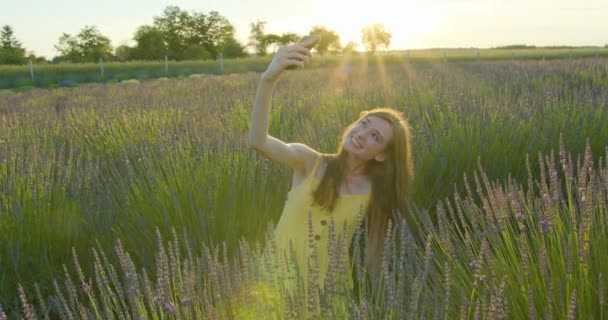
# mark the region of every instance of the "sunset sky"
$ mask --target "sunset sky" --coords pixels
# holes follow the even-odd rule
[[[294,32],[305,35],[314,25],[323,25],[337,32],[341,37],[342,44],[352,41],[361,42],[360,31],[365,24],[382,23],[393,36],[390,49],[402,49],[470,47],[484,48],[511,44],[548,45],[608,45],[608,1],[604,0],[440,0],[379,0],[369,1],[347,0],[303,0],[299,1],[263,0],[249,1],[237,0],[194,1],[138,0],[125,1],[107,0],[94,2],[73,0],[35,1],[28,0],[18,1],[1,0],[0,25],[11,25],[18,39],[28,51],[50,58],[57,54],[54,46],[63,32],[75,35],[86,25],[96,25],[102,34],[110,38],[114,47],[124,44],[132,45],[132,36],[138,26],[152,24],[154,16],[160,16],[167,5],[177,5],[183,10],[201,12],[217,11],[235,26],[237,39],[246,44],[249,32],[249,24],[257,20],[267,20],[266,33]]]

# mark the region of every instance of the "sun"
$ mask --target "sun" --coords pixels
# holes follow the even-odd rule
[[[313,0],[313,15],[315,21],[337,32],[343,45],[351,41],[361,45],[361,29],[365,26],[381,22],[392,35],[391,48],[405,48],[415,46],[418,41],[438,23],[438,12],[428,5],[421,6],[419,1],[411,0],[370,0],[366,1],[356,0]]]

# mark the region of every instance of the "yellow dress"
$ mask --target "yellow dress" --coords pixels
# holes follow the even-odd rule
[[[334,264],[332,274],[339,277],[332,277],[338,281],[341,276],[352,289],[351,265],[348,251],[360,220],[368,205],[370,194],[340,194],[333,211],[329,212],[313,202],[313,193],[321,181],[315,176],[322,158],[320,155],[316,160],[310,174],[297,186],[288,192],[287,197],[282,213],[275,230],[275,242],[278,253],[290,257],[290,241],[304,289],[307,290],[309,281],[309,265],[318,271],[316,280],[318,287],[323,290],[330,261],[330,252],[337,252],[331,244],[337,244],[340,238],[343,242],[341,254],[344,260],[343,268],[336,270]],[[288,281],[285,285],[288,290],[295,290],[296,281]],[[331,225],[335,227],[335,241],[329,241]],[[316,248],[316,255],[315,250],[311,244]]]

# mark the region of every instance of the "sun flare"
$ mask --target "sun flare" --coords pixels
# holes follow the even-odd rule
[[[333,0],[329,1],[319,0],[314,0],[314,15],[318,21],[325,21],[321,23],[339,34],[341,42],[344,46],[351,41],[361,45],[361,29],[365,26],[381,22],[392,35],[391,47],[398,47],[402,48],[416,46],[418,39],[428,32],[438,23],[438,12],[427,5],[423,7],[412,0],[386,0],[366,1],[356,0],[352,1],[346,0]]]

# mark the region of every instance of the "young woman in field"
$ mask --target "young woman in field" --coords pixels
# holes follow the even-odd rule
[[[289,166],[293,171],[292,185],[274,235],[279,253],[288,254],[292,246],[303,282],[307,283],[308,267],[315,264],[309,260],[311,250],[309,243],[311,227],[316,245],[316,256],[319,274],[318,283],[322,289],[329,260],[328,241],[330,221],[335,223],[336,237],[345,236],[346,248],[350,247],[360,213],[367,215],[369,224],[365,257],[368,272],[373,275],[379,274],[383,245],[388,222],[396,215],[406,216],[406,199],[413,173],[410,128],[402,113],[392,109],[380,108],[362,112],[357,120],[345,128],[336,154],[324,154],[300,143],[286,143],[268,134],[270,100],[276,83],[289,66],[302,66],[311,56],[310,49],[318,39],[309,37],[299,43],[282,47],[276,53],[266,71],[262,74],[254,103],[249,134],[249,145],[260,154],[276,162]],[[350,269],[350,261],[347,254],[346,265]],[[346,223],[346,235],[342,230]]]

